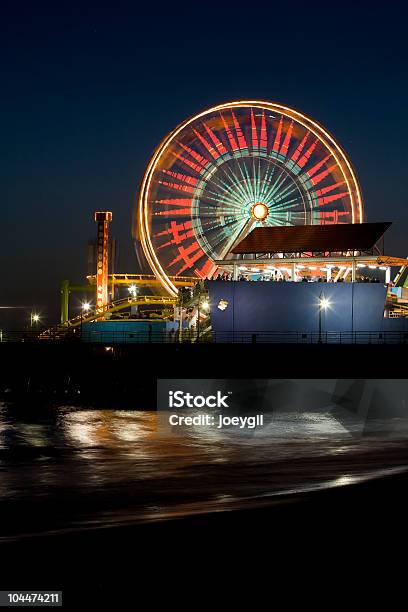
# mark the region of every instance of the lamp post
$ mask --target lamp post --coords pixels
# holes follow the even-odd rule
[[[197,320],[197,342],[199,342],[200,330],[200,309],[201,291],[201,287],[199,283],[198,297],[198,301]]]
[[[35,335],[36,338],[36,333],[32,334],[34,325],[36,328],[40,320],[40,317],[38,313],[32,312],[30,314],[30,326],[32,339]]]
[[[39,322],[40,318],[40,316],[36,313],[32,312],[30,315],[30,326],[32,327]]]
[[[204,313],[208,313],[210,307],[210,303],[206,298],[201,304],[201,286],[200,288],[198,297],[197,318],[197,341],[199,341],[200,333],[200,312],[203,311]]]
[[[321,292],[319,296],[319,326],[318,339],[318,343],[322,343],[322,312],[327,310],[327,309],[330,305],[329,299],[325,298],[325,297],[323,292]]]
[[[83,302],[81,305],[81,313],[80,330],[80,334],[82,339],[83,322],[83,318],[85,312],[86,313],[90,310],[91,306],[89,302]]]

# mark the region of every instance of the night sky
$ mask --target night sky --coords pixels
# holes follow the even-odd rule
[[[263,2],[231,3],[217,2],[168,3],[165,9],[155,3],[119,2],[81,3],[3,2],[0,9],[1,81],[1,148],[0,187],[2,214],[0,305],[36,306],[51,322],[58,317],[60,280],[82,281],[86,271],[86,243],[94,234],[93,210],[113,210],[111,230],[120,243],[120,271],[136,272],[136,260],[130,235],[132,213],[143,172],[156,145],[179,122],[206,107],[228,100],[257,98],[283,103],[310,115],[330,131],[347,152],[360,178],[368,221],[393,220],[385,245],[389,254],[408,256],[407,173],[407,19],[403,3],[339,2]],[[8,311],[0,310],[0,327],[10,323]],[[27,314],[22,309],[16,322],[22,324]]]

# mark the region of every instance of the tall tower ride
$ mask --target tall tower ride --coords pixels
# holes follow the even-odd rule
[[[96,292],[96,308],[102,310],[108,303],[108,262],[109,228],[109,224],[112,220],[112,212],[108,212],[95,212],[95,220],[98,226],[97,235],[97,249]]]

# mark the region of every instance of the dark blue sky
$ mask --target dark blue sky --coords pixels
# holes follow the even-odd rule
[[[60,280],[80,281],[86,271],[86,243],[95,231],[92,214],[95,209],[110,209],[114,216],[112,231],[120,241],[120,269],[135,272],[136,264],[130,236],[131,218],[138,187],[148,159],[163,135],[188,116],[215,103],[240,98],[269,99],[295,107],[321,122],[344,147],[353,163],[362,186],[368,221],[394,220],[386,244],[389,253],[408,256],[406,179],[407,155],[407,78],[406,21],[404,3],[339,2],[173,3],[165,8],[151,2],[151,10],[135,2],[65,3],[3,2],[0,11],[1,80],[1,150],[0,187],[3,229],[0,250],[2,280],[0,304],[34,304],[54,316],[58,305]]]

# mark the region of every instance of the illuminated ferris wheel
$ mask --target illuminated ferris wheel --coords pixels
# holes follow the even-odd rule
[[[169,277],[182,275],[206,278],[217,272],[213,261],[226,258],[231,249],[256,226],[278,226],[308,224],[362,223],[363,208],[357,180],[349,160],[330,134],[318,124],[299,112],[275,103],[256,101],[240,101],[223,104],[206,110],[182,123],[165,138],[154,153],[142,182],[137,214],[139,238],[146,257],[153,271],[169,293],[175,295],[178,291]]]

